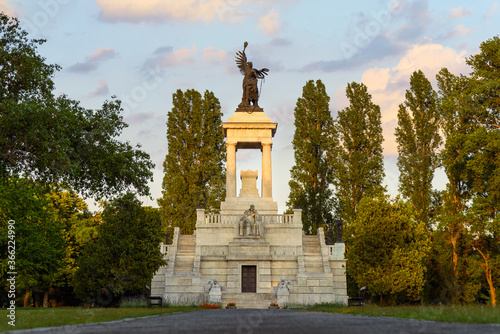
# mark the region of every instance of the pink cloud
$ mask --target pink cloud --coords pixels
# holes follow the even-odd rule
[[[125,118],[125,121],[129,124],[139,124],[151,119],[153,119],[156,117],[155,116],[154,112],[150,111],[148,112],[139,112],[131,115]]]
[[[207,46],[203,51],[203,54],[202,59],[205,64],[211,66],[215,65],[219,65],[227,63],[228,59],[228,53],[225,51],[221,50],[217,50],[211,46]]]
[[[238,8],[241,1],[215,0],[206,0],[202,1],[196,0],[149,0],[135,1],[113,0],[96,0],[97,4],[101,10],[100,16],[103,20],[112,22],[119,21],[137,22],[146,21],[159,21],[176,20],[197,21],[210,22],[215,20],[224,21],[233,21],[242,14]]]
[[[99,85],[94,91],[89,94],[89,97],[101,96],[106,95],[109,93],[109,89],[106,80],[102,79],[104,80],[101,80]]]
[[[449,17],[454,19],[458,19],[472,14],[472,12],[470,9],[462,7],[458,7],[456,8],[452,8],[449,13]]]
[[[13,17],[17,16],[18,13],[14,9],[9,0],[0,0],[0,12],[4,12],[7,15]]]
[[[443,67],[447,67],[451,72],[456,74],[468,72],[468,68],[465,62],[465,51],[459,52],[443,45],[430,43],[428,44],[417,44],[412,46],[401,58],[398,64],[391,68],[380,68],[376,67],[367,69],[363,74],[361,81],[367,86],[372,98],[373,102],[381,107],[383,134],[385,139],[383,145],[385,155],[397,155],[397,145],[394,134],[397,123],[397,114],[400,104],[404,102],[406,89],[409,89],[409,82],[411,74],[419,69],[423,71],[428,79],[436,90],[435,76]]]
[[[94,53],[86,57],[86,61],[77,63],[69,67],[69,70],[75,72],[89,72],[97,69],[98,65],[104,61],[114,58],[116,54],[115,50],[112,48],[107,48],[103,47],[94,51]]]
[[[279,20],[279,13],[273,7],[267,15],[260,18],[258,22],[258,27],[264,34],[269,35],[273,35],[280,31],[281,30],[281,26]]]

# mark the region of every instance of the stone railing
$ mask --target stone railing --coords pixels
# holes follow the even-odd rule
[[[292,214],[264,214],[266,215],[261,215],[262,222],[266,224],[293,224],[293,219],[294,215]]]
[[[244,213],[238,215],[230,214],[232,215],[224,214],[205,214],[205,210],[202,208],[197,208],[197,221],[196,226],[216,226],[231,225],[236,226],[240,221]],[[302,209],[294,209],[294,214],[260,214],[261,219],[264,224],[272,224],[285,225],[302,226],[302,220],[301,218],[302,214]]]
[[[205,218],[204,223],[208,225],[217,224],[235,224],[240,221],[241,216],[236,215],[232,215],[212,214],[205,214]]]
[[[165,244],[162,241],[160,244],[160,251],[163,256],[163,257],[166,261],[168,258],[168,251],[169,245]]]
[[[204,221],[206,225],[222,224],[225,225],[236,224],[240,222],[242,215],[234,215],[212,214],[205,214]],[[293,214],[263,214],[265,215],[260,215],[261,219],[264,224],[293,224]]]
[[[346,244],[337,242],[333,245],[327,245],[328,251],[329,256],[330,260],[345,260],[345,245]]]
[[[335,254],[334,251],[334,247],[335,246],[331,245],[326,246],[328,247],[328,251],[330,256],[333,256]]]

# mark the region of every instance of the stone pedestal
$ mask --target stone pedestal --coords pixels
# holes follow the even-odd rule
[[[248,170],[244,171],[240,171],[240,177],[242,181],[242,188],[241,188],[239,197],[249,197],[258,198],[259,196],[258,190],[256,187],[256,181],[258,177],[258,171],[255,171]]]

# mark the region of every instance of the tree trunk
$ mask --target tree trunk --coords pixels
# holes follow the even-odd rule
[[[43,307],[46,308],[44,307],[49,307],[49,291],[47,290],[44,291],[43,302]]]
[[[496,307],[496,290],[493,283],[492,275],[492,271],[489,267],[489,265],[488,261],[490,258],[489,252],[485,252],[487,253],[485,254],[478,248],[476,248],[482,257],[484,261],[484,262],[481,266],[483,267],[485,271],[485,275],[489,286],[491,301],[493,307]]]
[[[26,290],[26,293],[24,297],[24,303],[23,305],[26,309],[29,305],[30,293],[30,290]]]

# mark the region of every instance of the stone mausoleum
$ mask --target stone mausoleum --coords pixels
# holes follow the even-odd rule
[[[161,296],[164,301],[176,303],[197,303],[208,302],[225,304],[234,301],[239,308],[266,308],[272,303],[277,303],[281,307],[288,305],[307,305],[326,302],[338,302],[347,304],[347,297],[344,254],[346,246],[341,242],[326,246],[323,229],[319,227],[317,235],[304,235],[300,209],[295,209],[293,214],[278,214],[278,206],[272,196],[272,140],[278,128],[258,105],[258,79],[263,79],[269,70],[265,68],[258,70],[247,60],[245,50],[249,43],[245,42],[243,51],[236,53],[236,64],[244,76],[242,101],[234,113],[223,126],[227,149],[226,182],[226,197],[220,208],[220,214],[206,214],[203,208],[197,210],[196,228],[193,235],[181,235],[179,228],[175,228],[172,245],[161,245],[162,252],[168,262],[167,266],[160,268],[152,279],[151,296]],[[247,170],[240,173],[242,187],[237,194],[236,151],[243,149],[257,149],[262,152],[261,195],[257,189],[258,171]]]
[[[344,251],[346,246],[340,242],[330,245],[325,245],[324,230],[320,228],[317,235],[305,235],[302,228],[301,210],[296,208],[292,214],[278,214],[278,207],[272,196],[272,172],[271,163],[272,139],[277,129],[277,123],[273,123],[260,107],[247,106],[238,108],[223,126],[227,149],[227,163],[226,200],[221,203],[220,214],[206,214],[203,208],[197,210],[196,230],[193,235],[181,235],[179,229],[175,228],[172,245],[160,245],[168,265],[159,269],[152,281],[152,296],[161,296],[165,301],[181,303],[222,302],[235,302],[239,308],[266,308],[273,302],[280,306],[334,302],[347,303]],[[261,196],[257,190],[258,171],[240,171],[241,188],[237,194],[236,151],[241,149],[258,149],[262,151]]]

